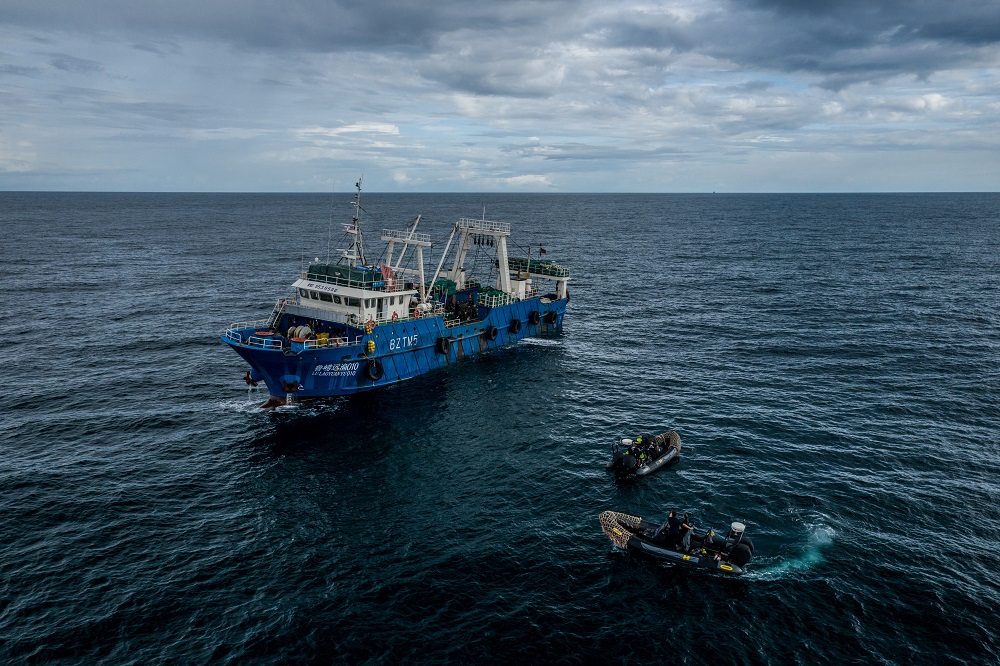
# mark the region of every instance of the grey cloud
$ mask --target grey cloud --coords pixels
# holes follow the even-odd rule
[[[139,102],[131,102],[129,103],[119,103],[114,106],[118,111],[148,119],[153,119],[170,123],[176,123],[180,121],[195,124],[206,116],[206,110],[188,105],[173,103]]]
[[[646,11],[623,11],[615,22],[608,22],[605,16],[598,17],[592,26],[609,46],[628,49],[651,48],[661,50],[674,50],[687,51],[696,47],[690,32],[680,25],[676,17],[663,14],[652,14]],[[600,25],[604,25],[604,30],[600,30]]]
[[[429,63],[420,68],[420,72],[425,77],[443,82],[453,88],[480,95],[498,95],[514,97],[544,97],[550,95],[560,82],[561,78],[557,69],[549,66],[545,59],[530,59],[526,57],[520,60],[501,59],[482,61],[474,59],[453,61],[449,60]]]
[[[125,31],[150,35],[182,36],[224,40],[239,47],[287,50],[328,51],[396,48],[404,50],[429,47],[438,35],[461,29],[490,30],[496,27],[526,28],[567,12],[575,3],[565,0],[542,3],[520,0],[500,3],[453,0],[419,3],[396,0],[375,0],[364,2],[341,0],[291,0],[277,4],[268,0],[249,0],[238,3],[215,0],[180,0],[170,3],[135,3],[128,0],[95,0],[86,4],[66,0],[59,8],[32,0],[7,0],[3,23],[33,28],[102,31]]]
[[[615,146],[605,146],[575,142],[564,142],[545,145],[532,144],[506,147],[505,151],[516,153],[523,157],[530,157],[556,161],[576,161],[580,160],[593,161],[630,161],[656,159],[682,159],[690,153],[672,147],[634,148]]]
[[[971,45],[993,45],[1000,42],[1000,19],[994,6],[991,12],[984,12],[983,16],[968,16],[964,20],[952,21],[930,22],[920,28],[920,35],[932,39],[943,39]]]
[[[733,88],[733,92],[746,93],[759,93],[770,89],[774,87],[773,82],[761,80],[752,80],[741,83]]]
[[[163,56],[176,55],[181,53],[181,48],[177,43],[138,43],[131,45],[134,49]]]
[[[119,96],[102,89],[77,86],[63,86],[46,94],[46,98],[60,107],[73,109],[78,118],[100,119],[103,124],[116,127],[145,127],[148,120],[157,120],[169,125],[180,122],[195,126],[209,116],[206,109],[191,105],[173,102],[131,101],[123,99]]]
[[[51,66],[63,71],[75,73],[95,73],[103,71],[104,67],[102,64],[92,60],[83,59],[65,54],[52,54],[50,61]]]
[[[749,5],[759,8],[775,18],[785,18],[814,24],[821,21],[844,32],[871,37],[890,31],[898,33],[902,41],[917,38],[946,38],[957,43],[980,44],[1000,42],[1000,6],[993,0],[958,0],[951,2],[941,2],[937,0],[757,0]],[[733,7],[749,6],[744,3],[734,3]]]
[[[254,0],[234,4],[223,0],[181,0],[171,3],[137,4],[127,0],[64,1],[61,6],[29,0],[6,0],[3,22],[13,26],[107,33],[117,31],[150,37],[135,47],[156,52],[170,52],[154,40],[200,39],[226,42],[237,48],[298,52],[372,51],[382,53],[406,53],[431,79],[474,93],[533,97],[548,94],[554,78],[543,76],[531,65],[518,66],[538,58],[530,50],[551,45],[589,44],[601,48],[702,54],[747,69],[815,73],[831,88],[903,74],[926,76],[931,72],[991,60],[981,49],[1000,45],[1000,4],[992,0],[911,1],[815,0],[721,0],[698,7],[703,13],[689,22],[669,13],[585,0],[556,0],[551,2],[450,0],[418,3],[395,0],[292,0],[282,3]],[[52,63],[61,68],[88,66],[62,59]],[[477,50],[473,57],[463,55],[461,40]]]
[[[2,65],[0,68],[0,74],[7,74],[17,76],[23,76],[28,77],[37,76],[41,71],[38,67],[30,66],[6,65]]]
[[[989,55],[975,47],[1000,45],[1000,4],[975,0],[952,2],[812,2],[808,0],[761,0],[752,5],[760,10],[740,9],[747,5],[733,4],[734,17],[716,15],[711,23],[713,32],[724,36],[724,40],[714,40],[703,31],[701,43],[706,45],[705,51],[749,67],[767,67],[782,71],[812,72],[828,77],[828,88],[866,80],[880,80],[898,74],[925,76],[932,72],[979,62],[989,62]],[[743,39],[738,33],[737,26],[743,26]]]
[[[669,163],[678,175],[691,172],[687,160],[707,173],[732,166],[727,156],[740,155],[762,169],[761,154],[830,154],[885,145],[941,148],[961,140],[973,150],[996,145],[998,31],[1000,8],[974,0],[945,3],[787,0],[692,0],[637,4],[563,0],[445,0],[441,2],[293,0],[280,4],[262,0],[178,0],[172,3],[138,3],[124,1],[6,0],[0,19],[0,72],[10,103],[0,106],[0,145],[29,146],[35,170],[68,163],[81,170],[123,163],[157,187],[191,187],[186,165],[216,160],[228,167],[203,171],[197,187],[265,187],[291,173],[304,182],[315,173],[366,162],[405,172],[396,183],[451,183],[463,188],[480,186],[490,174],[543,181],[553,173],[564,173],[563,188],[580,172],[616,174],[629,170],[650,190],[665,182],[649,164]],[[132,149],[146,142],[176,159],[174,181],[158,181],[168,168],[148,158],[155,151]],[[393,125],[399,134],[364,135],[342,129],[361,124]],[[120,152],[106,156],[110,136]]]

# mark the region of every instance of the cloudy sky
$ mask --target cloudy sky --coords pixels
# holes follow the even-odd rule
[[[473,191],[614,192],[996,191],[1000,182],[1000,2],[993,0],[687,0],[656,2],[637,0],[195,0],[4,0],[0,7],[0,190],[243,191],[347,191],[361,172],[370,191],[452,192]]]

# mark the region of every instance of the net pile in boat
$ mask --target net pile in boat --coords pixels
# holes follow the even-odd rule
[[[623,548],[626,546],[631,534],[628,530],[624,529],[623,525],[636,529],[639,527],[641,518],[618,512],[610,511],[605,511],[600,514],[599,519],[604,532],[612,542]]]

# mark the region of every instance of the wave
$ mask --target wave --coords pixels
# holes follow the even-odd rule
[[[773,564],[769,563],[774,557],[768,555],[764,561],[766,565],[762,568],[755,567],[748,571],[747,577],[759,580],[778,580],[798,576],[813,570],[825,561],[825,553],[835,542],[837,534],[832,527],[824,523],[805,526],[802,545],[797,548],[793,546],[789,549],[798,551],[790,557],[778,556]],[[756,557],[761,555],[755,551]]]

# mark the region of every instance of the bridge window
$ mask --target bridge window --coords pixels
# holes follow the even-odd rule
[[[321,301],[328,302],[333,302],[333,296],[330,294],[324,292],[320,292],[319,295]]]

